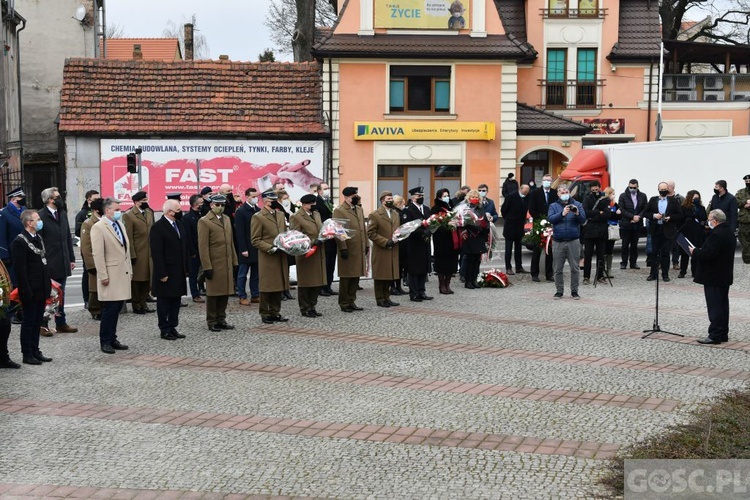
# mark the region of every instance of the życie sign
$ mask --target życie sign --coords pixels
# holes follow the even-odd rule
[[[375,0],[375,28],[400,29],[462,30],[470,28],[470,19],[469,14],[470,0]]]

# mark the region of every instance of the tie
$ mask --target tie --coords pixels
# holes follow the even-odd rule
[[[58,213],[56,210],[53,214],[53,217],[55,221],[58,221]]]
[[[545,203],[549,204],[548,197],[548,193],[549,195],[548,191],[545,191]]]
[[[112,223],[117,236],[121,244],[124,244],[124,242],[122,234],[118,223],[116,221]]]
[[[180,233],[175,221],[172,221],[171,223],[178,236],[179,237],[180,237]]]

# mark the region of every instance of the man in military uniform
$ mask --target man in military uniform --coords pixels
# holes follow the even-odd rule
[[[336,240],[338,251],[338,258],[337,262],[340,281],[338,302],[342,311],[349,313],[364,309],[356,305],[356,296],[359,286],[360,277],[367,275],[367,261],[369,254],[369,241],[366,236],[365,219],[358,194],[358,187],[347,186],[342,191],[344,202],[333,210],[333,218],[342,219],[348,221],[348,228],[353,230],[352,238],[344,241]]]
[[[90,203],[89,207],[91,214],[82,224],[80,230],[80,245],[82,257],[86,271],[82,277],[82,280],[87,280],[89,287],[89,291],[87,301],[89,305],[88,310],[94,320],[101,320],[102,307],[98,298],[97,285],[97,271],[95,266],[91,236],[91,228],[99,221],[103,214],[103,199],[97,198]]]
[[[198,221],[198,244],[201,264],[206,280],[206,317],[208,329],[215,332],[234,329],[234,326],[226,323],[226,310],[228,299],[234,292],[233,269],[238,265],[238,261],[233,241],[232,225],[229,217],[223,214],[226,202],[226,197],[222,195],[215,195],[211,197],[210,212]]]
[[[260,292],[259,312],[263,323],[285,322],[289,320],[281,315],[282,292],[289,289],[289,276],[287,255],[274,246],[274,239],[281,233],[286,232],[286,221],[283,211],[277,201],[278,197],[275,191],[267,190],[261,194],[263,208],[250,219],[251,243],[258,251],[259,284]]]
[[[21,222],[20,217],[25,208],[26,202],[26,196],[21,187],[10,190],[7,194],[9,204],[0,211],[0,256],[8,271],[13,287],[17,286],[16,272],[12,264],[10,251],[12,242],[23,230],[23,226]],[[21,311],[19,308],[11,321],[16,324],[20,323],[22,316]]]
[[[327,285],[326,264],[326,253],[324,244],[318,238],[322,223],[320,215],[315,209],[317,196],[313,194],[306,194],[300,198],[301,209],[296,211],[290,218],[290,229],[300,231],[310,238],[313,243],[318,247],[317,251],[309,257],[301,256],[296,256],[296,263],[298,282],[298,301],[302,316],[309,317],[323,316],[316,309],[319,294],[322,288]]]
[[[739,238],[742,248],[742,257],[743,263],[750,264],[750,174],[743,177],[746,187],[738,191],[735,195],[739,209],[738,212],[738,218]]]
[[[376,304],[381,307],[389,307],[398,306],[399,304],[390,300],[390,288],[394,280],[399,281],[399,251],[396,244],[393,240],[393,231],[400,226],[400,219],[399,214],[394,207],[393,196],[391,192],[385,191],[380,194],[380,207],[368,216],[367,236],[373,242],[372,259],[372,267]]]
[[[147,307],[147,300],[149,296],[151,276],[151,260],[149,240],[149,232],[154,223],[154,215],[148,204],[148,194],[144,191],[140,191],[131,197],[134,204],[122,217],[130,245],[129,248],[133,270],[131,285],[131,300],[133,312],[137,314],[143,314],[156,311]]]
[[[411,301],[420,302],[424,300],[433,300],[432,296],[427,296],[425,287],[427,276],[430,271],[431,261],[430,231],[425,228],[419,228],[410,235],[405,242],[408,246],[406,267],[409,279],[409,293]],[[420,186],[409,190],[412,202],[405,209],[406,221],[425,220],[431,216],[430,207],[424,204],[424,188]]]

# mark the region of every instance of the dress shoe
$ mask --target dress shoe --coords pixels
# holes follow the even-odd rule
[[[672,268],[674,270],[679,270],[680,268],[679,263],[673,263]]]
[[[41,327],[40,330],[40,335],[46,337],[51,337],[53,336],[53,332],[52,331],[45,327]]]
[[[686,274],[687,273],[681,272],[678,274],[678,278],[685,278]]]
[[[319,294],[319,296],[322,296],[327,297],[332,295],[331,292],[325,289],[322,289]]]
[[[537,276],[533,276],[532,279],[533,282],[541,282],[540,278]]]
[[[390,307],[395,307],[401,305],[398,303],[394,302],[390,300],[387,301],[387,302]]]
[[[238,302],[239,302],[239,305],[247,306],[251,305],[251,303],[249,299],[245,298],[240,298]]]
[[[630,266],[630,269],[638,270],[642,269],[636,264]]]
[[[469,282],[465,282],[465,288],[470,289],[476,289],[477,287],[475,283],[471,281],[467,281]]]
[[[363,290],[363,287],[359,286],[358,286],[357,290],[360,291],[358,290]]]
[[[282,301],[286,301],[290,300],[287,295],[288,293],[289,292],[284,292],[282,295],[281,299]]]
[[[302,316],[305,317],[313,318],[317,318],[317,316],[314,312],[310,310],[311,311],[306,311],[301,313]]]
[[[357,311],[362,311],[365,309],[360,307],[355,304],[351,304],[350,306],[352,310]]]
[[[715,344],[719,344],[722,342],[719,340],[713,339],[709,337],[705,337],[707,338],[702,338],[697,340],[698,343],[703,344],[711,344],[711,345]]]
[[[512,269],[508,268],[507,267],[505,274],[509,276],[515,275],[516,274]]]
[[[527,274],[530,272],[523,268],[517,268],[516,271],[517,274]]]
[[[260,301],[259,297],[254,297],[250,299],[250,302],[253,303],[259,303]]]
[[[262,322],[265,324],[273,324],[274,322],[274,320],[269,316],[266,316],[262,317]]]
[[[546,281],[549,282],[555,282],[554,277],[546,277]]]
[[[128,350],[129,348],[127,345],[123,344],[117,340],[116,340],[111,343],[112,348],[116,350]]]
[[[668,282],[672,280],[670,278],[667,274],[666,276],[663,276],[662,279],[663,282]]]
[[[343,312],[350,313],[354,312],[354,309],[351,308],[351,306],[344,306],[346,307],[341,307],[341,311]]]
[[[208,325],[208,327],[209,331],[214,332],[219,332],[223,330],[217,325]]]
[[[218,327],[223,330],[231,330],[235,329],[235,326],[227,323],[226,322],[222,322],[217,324]]]
[[[0,369],[17,369],[22,368],[20,364],[16,363],[9,358],[5,358],[7,359],[0,361]]]
[[[657,277],[652,275],[650,275],[647,277],[647,281],[653,281],[657,279]]]
[[[421,302],[424,300],[420,297],[422,296],[410,296],[410,301],[417,302]]]
[[[314,308],[309,311],[310,312],[314,313],[316,317],[322,317],[323,315],[323,314],[318,312],[315,308]]]
[[[56,325],[56,329],[58,333],[74,333],[78,332],[78,329],[70,326],[71,325],[66,324]]]
[[[623,270],[627,269],[627,264],[623,264],[621,263],[620,265],[620,269]]]
[[[176,329],[172,329],[170,333],[171,333],[171,335],[179,339],[186,338],[186,336],[182,334],[179,333]]]
[[[163,339],[166,340],[174,341],[178,338],[170,333],[163,333],[159,336]]]
[[[22,320],[18,318],[18,317],[14,315],[11,319],[11,323],[17,325],[18,325],[22,324]],[[20,368],[20,365],[19,366]]]
[[[149,295],[146,300],[147,303],[155,303],[156,301],[156,300],[153,296]]]
[[[146,313],[147,312],[143,309],[133,309],[133,313],[136,314],[141,315],[145,315]]]
[[[332,296],[338,296],[339,294],[339,293],[333,290],[333,289],[329,287],[325,290]]]
[[[25,364],[34,365],[40,365],[43,363],[35,357],[33,356],[23,356],[22,362]]]
[[[294,300],[295,298],[288,290],[283,292],[283,298],[285,298],[287,300]]]
[[[195,303],[205,303],[205,299],[201,298],[203,297],[197,296],[199,297],[193,297],[192,300]]]
[[[289,319],[280,315],[274,315],[276,316],[272,316],[274,322],[288,322],[289,320]]]
[[[377,306],[381,307],[388,308],[390,307],[390,303],[387,301],[378,301],[377,304]]]
[[[427,294],[421,294],[421,296],[420,296],[422,300],[433,300],[434,298],[434,297],[426,295]]]
[[[115,350],[110,344],[101,344],[101,351],[108,354],[115,354],[116,351]]]
[[[389,294],[393,296],[401,296],[402,294],[397,288],[393,287],[392,286],[389,290]]]
[[[37,359],[42,362],[51,362],[53,358],[45,357],[41,351],[38,351],[32,355]]]
[[[101,314],[94,314],[93,316],[92,314],[92,319],[96,321],[100,321],[101,319]]]

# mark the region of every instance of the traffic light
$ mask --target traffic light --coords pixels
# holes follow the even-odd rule
[[[127,156],[127,171],[130,173],[137,173],[137,158],[135,153],[129,153]]]

